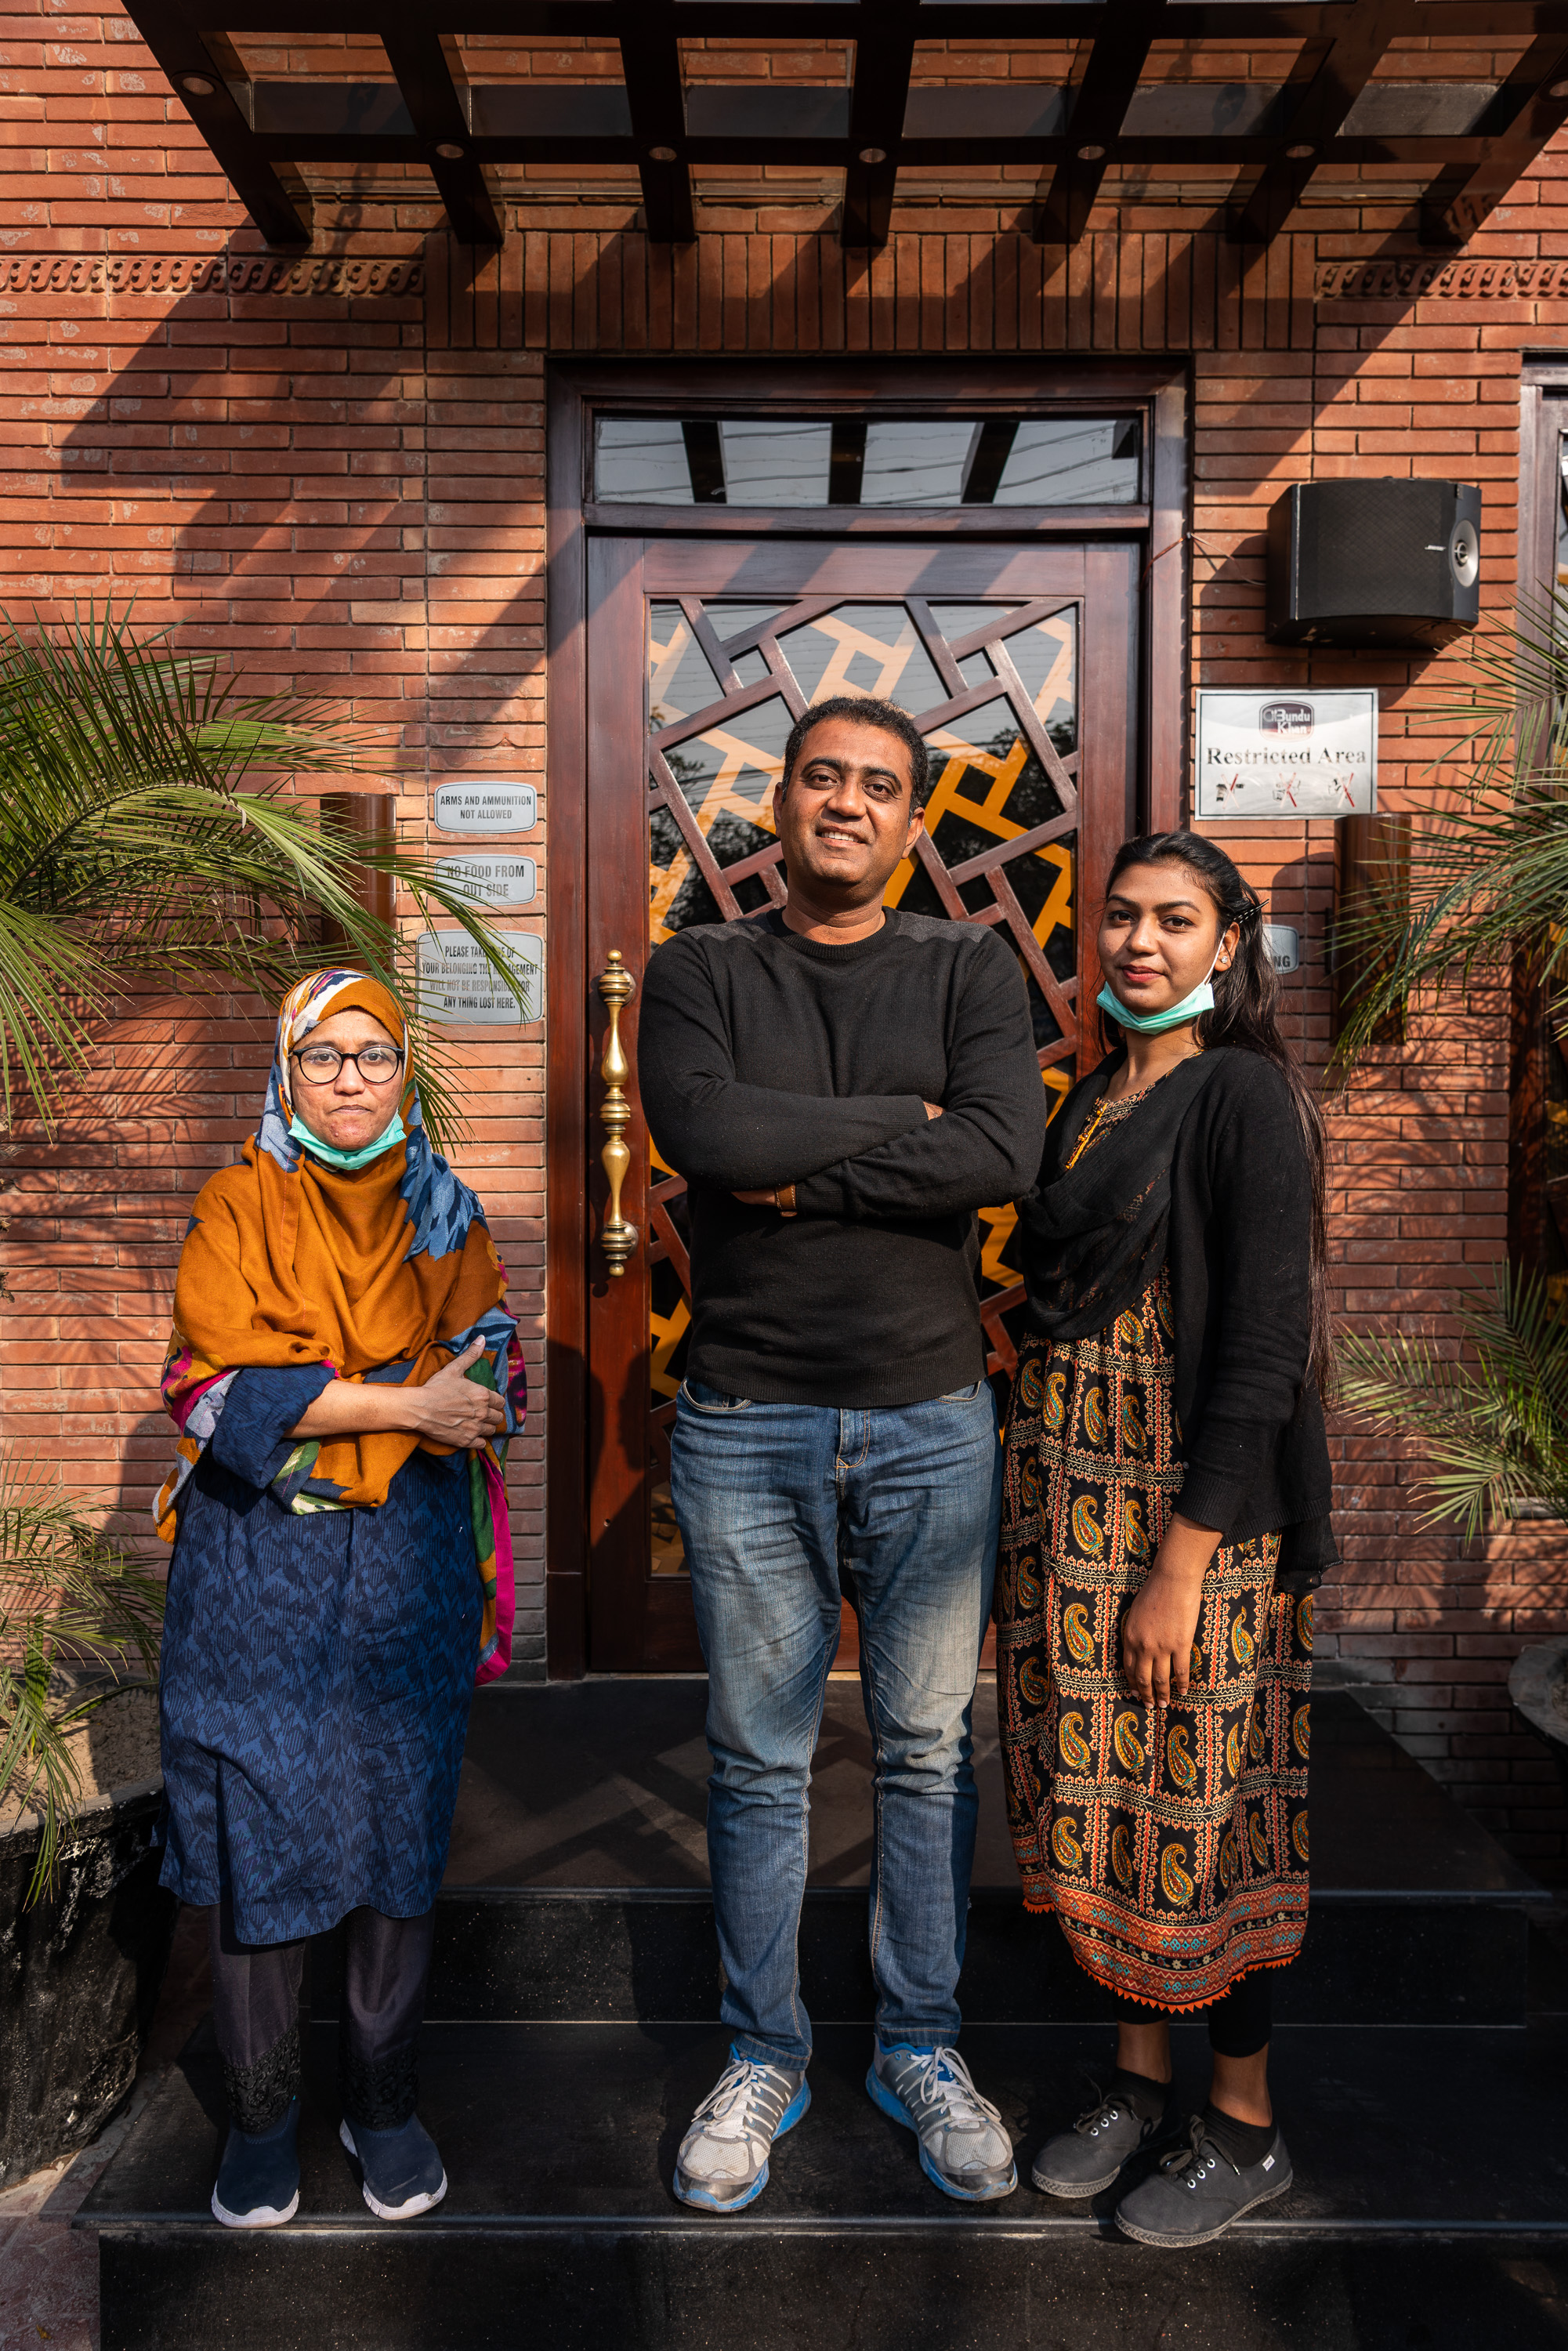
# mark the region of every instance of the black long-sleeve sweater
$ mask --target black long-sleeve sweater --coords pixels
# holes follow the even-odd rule
[[[982,1377],[986,1359],[976,1282],[977,1207],[1012,1200],[1034,1180],[1042,1146],[1046,1109],[1019,967],[1001,939],[972,925],[889,911],[880,932],[850,946],[824,946],[791,933],[778,916],[687,929],[656,951],[646,973],[639,1028],[638,1076],[643,1113],[662,1156],[689,1181],[693,1317],[687,1370],[705,1384],[753,1399],[846,1407],[903,1405],[943,1395]],[[796,1185],[797,1217],[737,1201],[735,1191]],[[945,1115],[929,1121],[925,1102],[941,1104]]]
[[[1183,1516],[1234,1542],[1276,1529],[1283,1531],[1279,1583],[1304,1589],[1318,1582],[1338,1557],[1331,1520],[1332,1479],[1322,1402],[1309,1370],[1312,1318],[1311,1176],[1291,1090],[1281,1073],[1258,1053],[1228,1050],[1182,1123],[1171,1164],[1171,1202],[1166,1246],[1175,1322],[1175,1402],[1186,1466],[1178,1507]],[[1051,1130],[1040,1181],[1060,1174],[1076,1139],[1124,1057],[1110,1057],[1074,1088]],[[1027,1202],[1023,1215],[1025,1285],[1035,1281]]]

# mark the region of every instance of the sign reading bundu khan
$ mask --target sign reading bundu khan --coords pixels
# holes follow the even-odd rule
[[[1335,818],[1375,812],[1377,704],[1376,689],[1337,690],[1284,689],[1271,692],[1199,689],[1197,695],[1196,815],[1201,819],[1262,820]]]

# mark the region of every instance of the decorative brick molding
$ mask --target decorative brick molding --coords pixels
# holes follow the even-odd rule
[[[267,256],[102,255],[11,255],[0,259],[0,290],[40,294],[110,293],[187,295],[210,294],[355,298],[396,297],[423,290],[423,263],[418,256],[394,260]]]
[[[1407,258],[1373,261],[1339,261],[1319,266],[1313,288],[1318,298],[1568,298],[1568,261],[1453,259],[1445,261]]]

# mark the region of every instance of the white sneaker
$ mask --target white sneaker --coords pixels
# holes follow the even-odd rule
[[[728,2212],[742,2209],[755,2199],[767,2183],[772,2142],[798,2122],[810,2105],[810,2093],[804,2074],[742,2058],[732,2053],[732,2060],[710,2095],[697,2107],[678,2155],[674,2184],[675,2195],[689,2206]]]
[[[935,2185],[961,2200],[995,2200],[1014,2191],[1018,2181],[1011,2142],[996,2105],[980,2096],[963,2061],[950,2045],[918,2051],[906,2045],[884,2050],[878,2044],[866,2080],[867,2090],[879,2108],[918,2136],[921,2167]]]

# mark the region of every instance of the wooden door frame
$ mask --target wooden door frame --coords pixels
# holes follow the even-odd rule
[[[1550,1210],[1545,1191],[1549,1044],[1543,987],[1525,958],[1516,955],[1511,977],[1509,1076],[1508,1258],[1516,1270],[1541,1274],[1547,1265]],[[1557,567],[1559,433],[1568,432],[1568,351],[1528,351],[1521,361],[1516,616],[1527,621],[1529,602],[1542,596],[1555,582]]]
[[[587,543],[591,532],[691,535],[744,529],[747,537],[979,537],[997,543],[1147,533],[1141,612],[1142,709],[1138,728],[1140,816],[1154,830],[1176,825],[1183,807],[1187,732],[1188,539],[1191,496],[1189,360],[1030,360],[977,354],[955,361],[915,359],[813,360],[550,361],[547,370],[548,882],[546,1116],[547,1666],[550,1678],[580,1678],[588,1665],[588,1279],[590,1144],[586,1117],[591,1055],[598,1052],[604,1019],[586,963],[588,879]],[[594,506],[590,498],[591,416],[604,405],[716,413],[860,407],[974,413],[1126,408],[1132,402],[1145,409],[1144,502],[1134,507],[928,509],[909,515],[840,507],[761,514],[753,509]]]

